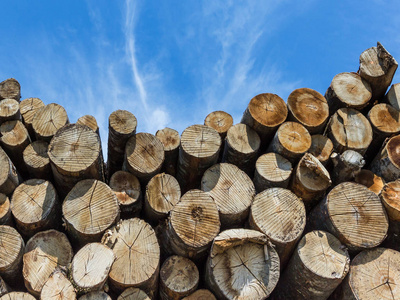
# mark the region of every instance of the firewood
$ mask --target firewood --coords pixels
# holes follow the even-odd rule
[[[21,88],[19,83],[16,79],[12,78],[10,78],[5,80],[0,83],[0,100],[9,98],[14,99],[18,101],[20,101],[21,96],[20,92]]]
[[[389,226],[388,235],[383,245],[390,248],[398,251],[400,250],[400,246],[398,242],[400,235],[400,179],[396,180],[385,184],[379,196],[385,208],[388,215],[389,221]]]
[[[250,227],[263,233],[267,236],[274,245],[280,259],[280,266],[282,270],[285,267],[298,241],[301,237],[305,227],[306,221],[306,212],[304,204],[296,195],[289,190],[282,188],[276,187],[265,190],[256,195],[252,204],[249,220]]]
[[[287,188],[291,177],[292,171],[292,164],[287,159],[280,155],[276,153],[271,152],[262,155],[257,159],[253,182],[258,193],[268,188],[274,187],[278,187]]]
[[[293,122],[284,122],[278,129],[274,137],[267,150],[267,152],[272,152],[277,153],[288,159],[291,163],[295,163],[302,157],[304,153],[308,151],[311,146],[311,137],[308,131],[304,126],[299,123]]]
[[[369,169],[374,173],[382,178],[386,182],[393,181],[400,177],[400,135],[396,135],[385,142],[381,150],[380,151],[371,163]]]
[[[362,155],[356,151],[350,150],[346,150],[341,154],[335,153],[337,152],[332,153],[331,158],[334,167],[332,173],[332,179],[335,185],[336,185],[342,182],[349,181],[353,181],[356,175],[360,172],[362,167],[365,165],[365,161]]]
[[[7,283],[11,285],[16,284],[22,281],[21,275],[22,265],[23,256],[25,248],[25,244],[23,239],[16,229],[7,225],[0,225],[0,258],[1,256],[0,265],[0,275]]]
[[[172,175],[161,173],[153,177],[149,182],[146,187],[145,200],[145,205],[144,207],[147,220],[151,220],[152,222],[156,223],[160,220],[165,219],[176,204],[177,204],[181,197],[181,192],[179,184],[177,180]]]
[[[331,154],[333,150],[333,144],[331,140],[327,137],[323,135],[312,135],[311,138],[312,139],[311,146],[308,151],[311,154],[315,157],[321,162],[323,166],[327,167],[329,163]]]
[[[374,193],[364,186],[353,182],[343,182],[333,188],[324,199],[314,208],[309,217],[309,226],[313,228],[328,231],[338,238],[350,251],[354,252],[375,247],[381,244],[386,237],[388,229],[388,218],[385,210],[378,196]]]
[[[13,99],[5,99],[0,101],[0,124],[6,122],[4,121],[17,120],[21,120],[21,115],[19,106],[19,102]]]
[[[96,120],[94,116],[90,115],[84,115],[77,120],[76,124],[84,125],[87,126],[99,135],[100,135],[99,131],[99,127]]]
[[[31,138],[31,140],[35,140],[36,139],[35,134],[33,130],[32,123],[35,115],[37,111],[41,108],[45,106],[45,104],[38,98],[27,98],[25,99],[19,103],[20,113],[22,117],[22,120]]]
[[[11,292],[11,289],[10,288],[0,276],[0,297],[6,294]]]
[[[176,176],[178,157],[179,154],[180,138],[178,131],[167,127],[163,129],[156,132],[156,136],[162,143],[164,148],[165,158],[164,162],[163,169],[166,173],[171,175]]]
[[[397,84],[393,84],[387,93],[385,97],[386,101],[397,110],[400,110],[400,83],[395,83]]]
[[[52,173],[49,156],[48,155],[48,148],[49,144],[47,142],[38,140],[40,141],[35,141],[28,145],[23,152],[23,159],[27,169],[30,178],[36,178],[48,180],[52,180]]]
[[[69,192],[64,201],[62,207],[62,211],[65,222],[66,230],[71,240],[81,246],[90,242],[99,242],[105,231],[112,226],[119,220],[120,214],[117,198],[109,186],[99,180],[87,179],[77,183],[73,189]]]
[[[276,288],[273,293],[271,299],[327,299],[331,294],[343,280],[349,271],[350,259],[349,255],[339,240],[329,233],[322,231],[312,231],[304,236],[300,241],[287,267],[283,273]]]
[[[372,172],[370,170],[362,169],[357,174],[354,179],[355,182],[361,184],[365,186],[376,194],[379,195],[383,187],[384,187],[385,183],[383,179]]]
[[[204,173],[201,183],[201,189],[209,194],[212,198],[217,206],[219,213],[222,228],[241,227],[247,218],[250,210],[250,206],[255,195],[255,188],[253,182],[246,173],[233,164],[221,163],[213,166]]]
[[[11,207],[9,199],[5,194],[1,193],[0,194],[0,225],[7,225],[12,226],[13,224],[13,220],[11,214]]]
[[[135,175],[142,184],[147,184],[150,179],[161,171],[165,156],[163,145],[158,138],[149,133],[139,133],[129,138],[126,144],[124,167],[125,170]]]
[[[268,297],[277,284],[279,277],[279,270],[280,266],[278,254],[269,242],[267,237],[262,233],[257,231],[244,229],[232,229],[224,231],[217,236],[214,241],[206,265],[206,284],[213,292],[218,299],[264,299]]]
[[[20,233],[25,237],[29,238],[38,232],[49,229],[54,228],[58,225],[59,219],[61,215],[58,197],[55,189],[51,182],[40,179],[29,179],[17,187],[14,192],[11,199],[11,210],[15,220],[16,226]]]
[[[66,275],[60,270],[55,270],[48,279],[43,286],[40,296],[40,300],[75,300],[77,299],[75,290],[72,284],[68,279]]]
[[[255,130],[251,129],[248,125],[240,123],[230,127],[225,138],[224,149],[222,160],[224,162],[236,165],[250,176],[253,176],[254,174],[255,163],[257,159],[260,146],[261,143],[260,138]]]
[[[71,245],[65,234],[52,229],[47,231],[42,231],[33,236],[27,243],[25,249],[25,253],[23,256],[23,269],[22,273],[24,278],[25,285],[28,291],[38,298],[44,285],[56,268],[65,268],[72,261],[73,254]]]
[[[214,111],[209,114],[206,117],[204,121],[204,125],[208,126],[216,130],[219,134],[222,140],[226,137],[228,131],[233,124],[233,119],[231,115],[223,111]]]
[[[37,110],[34,117],[32,122],[32,126],[35,136],[37,140],[43,140],[49,142],[59,129],[69,123],[69,119],[65,110],[62,106],[55,103],[51,103]]]
[[[327,101],[320,93],[314,90],[307,88],[301,88],[295,90],[290,94],[288,98],[287,103],[289,114],[288,120],[294,121],[299,123],[303,125],[309,132],[311,134],[321,133],[325,126],[329,116],[329,109]]]
[[[177,175],[177,179],[180,184],[182,193],[192,189],[199,188],[202,175],[208,168],[217,163],[221,144],[221,139],[217,131],[210,127],[203,125],[192,125],[184,130],[181,137],[181,143],[179,153]]]
[[[372,93],[372,100],[378,100],[382,99],[391,83],[396,70],[398,66],[397,62],[389,52],[377,41],[377,47],[372,47],[364,51],[360,56],[360,65],[358,73],[371,85]]]
[[[206,289],[200,289],[198,290],[186,297],[181,300],[216,300],[215,296],[208,290]]]
[[[128,288],[116,299],[119,300],[150,300],[150,297],[143,291],[137,288]]]
[[[15,189],[20,183],[21,179],[13,163],[8,156],[0,146],[0,192],[10,196]]]
[[[109,118],[108,133],[108,152],[107,163],[108,173],[110,177],[111,175],[117,171],[122,169],[122,165],[124,161],[125,149],[126,144],[129,138],[135,135],[136,131],[137,123],[136,117],[128,111],[124,110],[117,110],[110,114]]]
[[[195,264],[190,260],[184,257],[174,255],[166,259],[162,266],[160,270],[160,299],[165,300],[174,299],[178,300],[190,294],[196,290],[199,283],[199,272]]]
[[[142,208],[142,204],[143,200],[140,183],[136,176],[128,172],[124,171],[117,171],[111,176],[109,184],[110,187],[115,194],[117,198],[120,208],[121,214],[125,214],[129,216],[129,217],[138,216]]]
[[[0,300],[36,300],[35,297],[28,293],[22,292],[11,292],[7,294],[6,294],[0,298]]]
[[[103,291],[95,291],[93,292],[92,292],[85,294],[78,299],[80,300],[112,300],[112,299],[108,294]]]

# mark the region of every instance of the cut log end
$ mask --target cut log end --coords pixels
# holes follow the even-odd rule
[[[149,296],[142,290],[137,288],[128,288],[116,299],[119,300],[151,300]]]
[[[109,117],[109,128],[111,128],[113,132],[118,134],[121,135],[130,135],[135,133],[136,132],[137,122],[136,118],[133,114],[128,111],[124,110],[117,110],[112,113]]]
[[[0,193],[0,225],[10,225],[10,227],[13,223],[12,217],[11,214],[11,207],[9,198],[4,194],[2,193]]]
[[[121,212],[122,213],[128,213],[132,216],[139,214],[142,207],[142,196],[140,183],[136,176],[128,172],[124,171],[117,171],[111,176],[110,180],[109,185],[115,194],[117,198]]]
[[[16,168],[7,155],[4,150],[0,147],[0,163],[1,167],[0,172],[0,192],[10,196],[15,189],[20,183],[21,180]]]
[[[310,149],[307,151],[310,153],[315,157],[326,167],[329,163],[329,159],[333,150],[333,144],[331,140],[327,137],[322,135],[317,134],[319,135],[312,135],[311,138],[312,140]]]
[[[76,124],[84,125],[89,127],[91,129],[98,134],[99,134],[99,127],[96,120],[94,116],[90,115],[84,115],[77,120]]]
[[[35,133],[36,139],[45,141],[49,142],[58,130],[65,125],[69,123],[67,113],[63,107],[55,103],[51,103],[37,110],[33,119],[32,123],[32,127]]]
[[[167,127],[165,128],[156,132],[156,136],[162,143],[166,152],[173,151],[179,148],[180,142],[180,137],[178,131],[175,130]]]
[[[2,99],[0,103],[0,123],[11,120],[20,120],[21,118],[20,110],[19,106],[19,102],[14,99]]]
[[[45,283],[42,289],[40,296],[40,300],[76,300],[76,293],[74,288],[72,284],[68,279],[66,275],[60,270],[56,270],[49,278]]]
[[[95,292],[90,292],[81,296],[79,299],[80,300],[112,300],[112,299],[108,294],[103,291],[93,291]]]
[[[5,225],[0,225],[0,244],[2,245],[0,248],[0,257],[3,257],[0,261],[0,275],[4,280],[10,284],[16,284],[21,281],[21,275],[22,261],[25,248],[25,244],[20,234],[12,227]]]
[[[400,222],[400,179],[395,180],[397,181],[393,181],[385,184],[380,195],[381,200],[385,207],[389,218],[391,221]]]
[[[181,300],[216,300],[215,296],[208,290],[206,289],[200,289],[198,290],[186,297]]]
[[[5,80],[0,83],[0,100],[9,98],[17,100],[19,103],[21,96],[21,87],[19,83],[16,79],[12,78],[10,78]]]
[[[7,294],[6,294],[0,298],[0,300],[35,300],[35,297],[28,293],[22,292],[11,292]]]
[[[51,180],[52,178],[52,173],[49,156],[48,155],[48,143],[44,141],[34,141],[26,147],[23,153],[23,159],[28,171],[29,175],[33,178],[38,178],[42,179]]]
[[[354,181],[365,186],[376,194],[379,195],[381,192],[385,184],[384,180],[380,177],[375,174],[371,171],[370,170],[362,169],[355,177]]]
[[[231,115],[223,111],[214,111],[207,115],[204,122],[204,125],[208,126],[214,129],[220,134],[221,138],[225,138],[226,135],[229,129],[233,124],[233,119]]]

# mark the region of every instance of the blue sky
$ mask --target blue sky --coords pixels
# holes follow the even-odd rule
[[[202,124],[207,114],[215,110],[223,110],[233,115],[235,123],[240,122],[241,116],[251,98],[260,93],[268,92],[277,94],[285,100],[293,89],[304,87],[312,88],[324,94],[334,76],[340,72],[357,71],[360,53],[380,41],[394,57],[400,60],[400,4],[396,1],[197,1],[9,1],[2,8],[0,32],[0,80],[13,77],[21,83],[22,98],[38,97],[46,104],[55,102],[65,106],[71,123],[86,114],[94,115],[100,125],[103,144],[107,142],[108,115],[117,108],[131,111],[138,120],[138,132],[154,132],[167,126],[181,131],[193,124]],[[393,83],[400,82],[399,70]]]

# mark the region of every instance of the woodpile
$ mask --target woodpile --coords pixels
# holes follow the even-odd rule
[[[166,127],[154,133],[136,132],[141,120],[127,110],[117,110],[109,114],[107,148],[102,147],[99,133],[102,126],[92,115],[83,115],[77,120],[71,120],[61,105],[30,97],[21,101],[21,85],[13,78],[0,82],[0,299],[103,299],[107,300],[188,299],[400,299],[400,127],[400,83],[391,84],[398,62],[379,44],[361,53],[359,71],[343,72],[335,76],[324,94],[309,88],[297,88],[285,100],[273,93],[261,93],[250,100],[239,123],[235,124],[231,115],[223,111],[210,112],[201,124],[190,125],[182,132]]]

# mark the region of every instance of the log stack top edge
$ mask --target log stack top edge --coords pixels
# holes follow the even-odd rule
[[[221,145],[221,139],[217,131],[210,127],[203,125],[192,125],[184,130],[181,136],[181,147],[184,152],[191,157],[197,159],[207,158],[213,156],[218,153]]]
[[[32,122],[33,131],[34,131],[37,139],[44,140],[49,142],[59,129],[65,125],[69,123],[68,115],[65,109],[60,105],[55,103],[51,103],[39,109],[36,112]]]
[[[175,130],[167,127],[166,128],[159,130],[156,132],[156,136],[162,143],[166,152],[173,151],[179,147],[180,143],[180,137],[179,132]]]
[[[14,99],[8,99],[10,98],[1,100],[0,105],[0,121],[3,121],[15,119],[20,119],[20,105],[18,101]]]
[[[90,115],[84,115],[77,120],[76,124],[86,125],[87,126],[97,133],[99,133],[99,128],[96,120],[94,116]]]
[[[261,141],[259,136],[256,131],[247,125],[242,123],[238,123],[230,127],[227,133],[226,137],[226,141],[234,150],[243,154],[250,154],[257,153],[260,147]]]
[[[208,126],[214,129],[220,134],[221,138],[225,137],[227,132],[229,129],[233,124],[233,119],[231,115],[223,111],[214,111],[207,115],[204,121],[204,125]]]
[[[110,114],[109,119],[109,126],[113,131],[118,133],[120,135],[124,135],[129,136],[136,132],[137,123],[137,119],[136,118],[131,112],[124,110],[117,110]]]
[[[0,83],[0,100],[2,99],[11,98],[20,101],[21,95],[21,87],[19,83],[16,79],[12,78],[10,78],[5,80]]]
[[[32,98],[27,98],[21,101],[19,107],[20,105],[20,112],[22,116],[23,120],[25,124],[32,124],[33,119],[37,110],[45,105],[41,99],[37,98],[34,98],[30,97]]]

